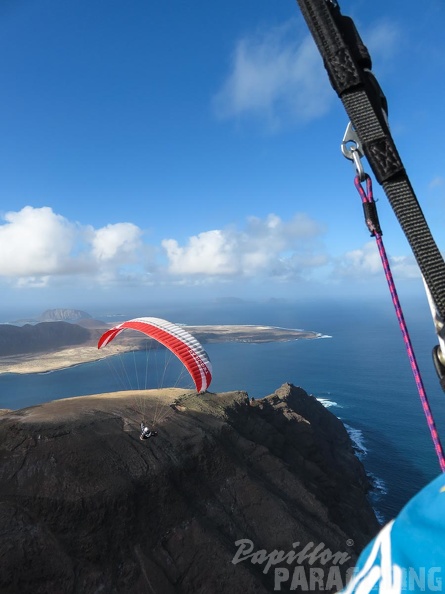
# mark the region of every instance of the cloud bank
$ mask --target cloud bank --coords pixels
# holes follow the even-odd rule
[[[112,223],[98,229],[71,221],[47,207],[37,208],[27,206],[20,211],[6,213],[0,226],[0,283],[19,288],[38,288],[54,286],[80,286],[85,283],[99,287],[152,286],[198,285],[259,280],[296,286],[302,282],[322,279],[326,282],[367,280],[383,273],[375,244],[370,242],[335,259],[330,256],[324,243],[326,231],[323,225],[300,212],[286,221],[272,213],[263,219],[253,216],[247,219],[243,228],[230,227],[203,231],[189,238],[182,244],[175,238],[167,237],[157,245],[149,244],[143,230],[131,222]],[[412,278],[420,276],[413,257],[398,256],[391,259],[395,277]]]
[[[200,275],[242,277],[252,277],[258,275],[285,279],[299,276],[312,267],[326,263],[327,257],[316,240],[324,233],[322,226],[305,215],[298,214],[288,222],[282,221],[277,215],[271,214],[264,220],[254,217],[248,219],[245,229],[241,231],[231,228],[224,230],[215,230],[204,232],[189,238],[187,245],[181,247],[175,239],[163,240],[162,245],[166,252],[169,261],[168,272],[175,275]]]

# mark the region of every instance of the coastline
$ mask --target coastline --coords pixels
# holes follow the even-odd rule
[[[30,353],[0,357],[0,374],[13,373],[26,374],[50,372],[104,359],[116,355],[134,350],[140,340],[127,340],[118,345],[110,344],[104,349],[99,350],[95,342],[90,342],[50,352]],[[185,329],[203,343],[228,342],[250,342],[254,343],[281,342],[302,339],[314,339],[323,337],[319,333],[297,329],[290,329],[267,326],[243,325],[211,325],[207,326],[184,326]]]

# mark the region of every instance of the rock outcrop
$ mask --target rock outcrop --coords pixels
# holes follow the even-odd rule
[[[379,528],[366,497],[369,482],[341,422],[305,391],[286,383],[270,397],[251,402],[245,392],[198,395],[181,391],[146,392],[147,418],[161,405],[168,413],[155,438],[141,442],[139,438],[140,413],[135,410],[133,393],[120,393],[61,400],[19,411],[10,411],[0,416],[0,593],[95,593],[144,592],[166,594],[266,593],[274,590],[279,582],[281,590],[336,592],[360,550]]]

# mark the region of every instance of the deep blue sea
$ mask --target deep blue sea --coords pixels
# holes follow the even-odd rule
[[[113,312],[89,311],[93,316],[106,321],[117,321],[143,315],[163,317],[177,323],[194,324],[260,324],[317,331],[329,338],[260,344],[236,342],[205,344],[212,362],[214,379],[209,391],[246,390],[251,397],[260,398],[271,393],[285,382],[293,383],[319,398],[344,422],[360,450],[359,455],[376,485],[372,501],[382,521],[392,518],[410,498],[440,472],[396,318],[389,297],[387,302],[371,303],[355,302],[343,303],[326,302],[303,304],[275,301],[267,303],[239,302],[164,308],[150,308],[149,312],[120,310],[119,314]],[[8,374],[0,376],[0,408],[18,409],[54,399],[124,389],[110,369],[110,360],[104,360],[50,373],[28,375]],[[405,305],[405,315],[439,433],[445,442],[445,396],[438,383],[431,359],[431,351],[436,341],[426,300]],[[146,377],[145,358],[140,352],[137,357],[127,354],[127,364],[138,369],[139,377]],[[157,387],[161,383],[158,376],[148,387]],[[163,385],[175,382],[168,377],[163,379]],[[176,379],[179,371],[172,370]]]

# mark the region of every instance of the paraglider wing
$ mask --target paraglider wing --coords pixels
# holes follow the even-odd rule
[[[198,393],[206,391],[211,382],[212,376],[212,370],[210,361],[207,354],[200,343],[190,334],[182,328],[163,319],[148,317],[144,317],[126,321],[112,328],[103,334],[99,340],[98,345],[99,349],[110,342],[125,329],[131,329],[139,331],[162,344],[178,357],[187,369],[191,376],[195,384]]]

